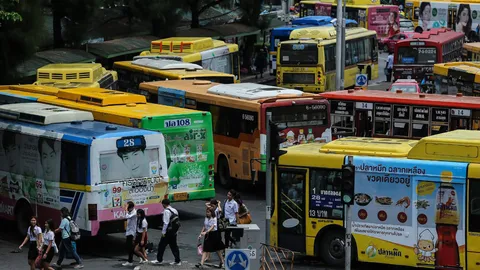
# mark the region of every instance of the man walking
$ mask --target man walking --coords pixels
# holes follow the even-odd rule
[[[161,201],[164,208],[163,219],[162,237],[159,243],[157,256],[157,260],[151,262],[154,264],[163,264],[163,257],[166,247],[169,245],[175,259],[176,260],[169,265],[176,265],[180,266],[181,264],[179,249],[177,243],[177,233],[180,226],[179,220],[178,211],[171,206],[170,207],[170,202],[167,198]]]
[[[122,264],[124,266],[132,266],[133,264],[133,257],[135,244],[134,243],[136,234],[137,218],[137,213],[134,207],[134,203],[131,201],[129,201],[126,206],[126,212],[125,217],[127,220],[126,231],[125,236],[126,234],[126,243],[128,255],[128,261]]]
[[[238,204],[234,199],[234,195],[235,197],[236,193],[232,188],[227,194],[227,199],[224,206],[224,216],[228,221],[230,226],[235,226],[237,225],[238,215]],[[226,248],[229,248],[230,241],[231,235],[231,230],[226,229],[228,230],[225,230],[225,244]]]
[[[392,51],[391,53],[390,51],[386,61],[386,67],[387,75],[386,73],[387,81],[387,82],[391,82],[392,75],[393,69],[393,65],[394,59]]]

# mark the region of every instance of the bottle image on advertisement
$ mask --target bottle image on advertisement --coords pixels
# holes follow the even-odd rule
[[[456,237],[460,217],[459,214],[457,194],[455,189],[450,183],[441,183],[437,191],[436,198],[436,215],[435,219],[437,235],[437,248],[435,265],[441,267],[456,267],[460,266],[459,249]]]
[[[298,137],[297,139],[299,144],[303,144],[306,143],[306,139],[304,134],[304,130],[302,128],[301,130],[300,128]]]
[[[310,143],[314,142],[314,134],[312,133],[312,129],[308,129],[308,133],[306,139],[308,143]]]

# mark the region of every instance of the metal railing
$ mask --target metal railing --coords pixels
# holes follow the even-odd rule
[[[276,269],[274,270],[280,269],[285,270],[289,268],[293,270],[294,258],[294,252],[290,250],[283,248],[276,247],[261,243],[262,254],[260,260],[260,270],[269,270]],[[287,265],[290,264],[290,267]]]

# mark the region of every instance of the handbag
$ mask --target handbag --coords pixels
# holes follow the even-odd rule
[[[247,214],[241,217],[239,217],[239,224],[251,224],[252,220],[250,213],[247,213]]]
[[[225,218],[219,218],[217,222],[217,230],[221,232],[226,230],[226,229],[229,225],[229,220],[228,220]]]
[[[201,242],[200,238],[198,239],[197,248],[197,255],[202,256],[203,252],[203,246]]]

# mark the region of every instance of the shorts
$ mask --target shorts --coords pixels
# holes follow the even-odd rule
[[[142,233],[139,233],[137,232],[135,240],[135,244],[137,245],[137,243],[140,247],[144,247],[147,245],[148,241],[148,233],[145,235],[144,244],[143,246],[141,244],[142,237]]]

